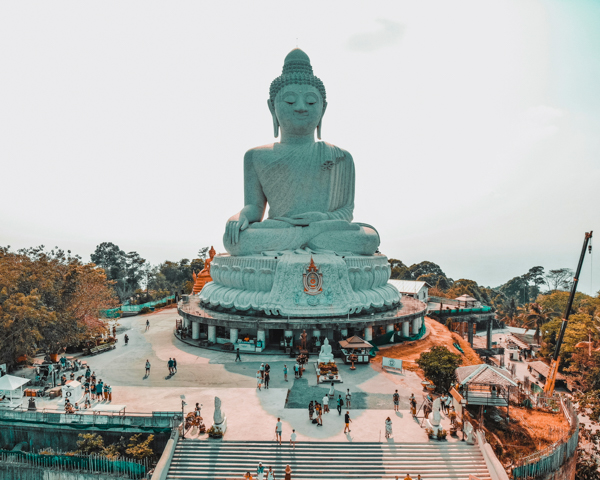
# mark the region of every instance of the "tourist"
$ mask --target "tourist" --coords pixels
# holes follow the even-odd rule
[[[146,376],[148,376],[150,375],[150,371],[151,365],[148,359],[147,360],[145,366],[146,372]]]
[[[173,373],[173,361],[171,357],[170,357],[168,361],[168,365],[169,375],[172,375]]]
[[[446,413],[449,413],[451,406],[452,408],[453,401],[453,397],[450,395],[447,396],[446,405]]]
[[[243,480],[253,480],[253,478],[250,472],[248,471],[247,471],[243,478],[245,479]]]
[[[291,475],[292,471],[290,466],[289,463],[286,467],[285,471],[285,475],[284,480],[291,480]]]
[[[89,366],[86,367],[85,375],[86,379],[90,379],[91,375],[91,371]]]
[[[91,399],[94,400],[96,399],[96,385],[95,383],[91,383],[90,385]]]
[[[77,411],[81,410],[80,409],[80,406],[79,408],[77,401],[74,406],[74,410]]]
[[[91,381],[92,383],[96,383],[96,376],[95,372],[96,371],[92,372],[91,377]]]
[[[107,387],[108,397],[108,401],[111,402],[112,402],[112,388],[109,384]]]
[[[73,381],[75,379],[75,375],[72,371],[70,374],[70,380]]]
[[[348,410],[345,415],[345,428],[343,433],[350,433],[349,423],[353,422],[352,421],[350,418],[350,415]]]
[[[341,415],[341,413],[344,401],[343,400],[340,393],[338,400],[337,401],[337,406],[338,414]]]
[[[322,404],[317,403],[316,407],[317,417],[317,426],[323,426],[322,421],[322,417],[323,409],[321,405]]]
[[[423,407],[424,414],[424,418],[428,418],[428,416],[431,412],[432,410],[431,403],[427,402],[425,402],[425,404]]]
[[[65,375],[63,374],[61,377],[60,382],[61,380],[61,385],[65,385],[66,384],[66,380],[67,380]]]
[[[442,412],[445,414],[447,414],[448,413],[446,409],[447,409],[447,401],[448,397],[445,392],[444,392],[440,398],[440,403],[442,408]]]
[[[407,474],[407,475],[404,480],[412,480],[412,479],[408,473]]]
[[[451,406],[450,412],[449,412],[448,416],[450,420],[452,425],[455,425],[457,417],[457,413],[456,412],[454,406]]]
[[[173,369],[174,373],[177,373],[177,362],[175,358],[173,358]]]
[[[299,367],[298,363],[295,363],[294,368],[295,377],[296,379],[299,378]]]
[[[398,412],[399,410],[399,397],[398,390],[395,390],[395,392],[393,395],[393,397],[394,411]]]
[[[269,387],[270,375],[269,371],[265,370],[264,376],[264,380],[265,388],[268,389]]]
[[[283,372],[284,374],[284,379],[287,383],[288,380],[287,378],[288,372],[287,365],[284,364]]]
[[[113,325],[112,329],[113,335],[113,337],[116,337],[116,325]]]
[[[309,420],[311,420],[312,422],[314,411],[314,404],[312,400],[311,400],[308,407],[309,415]]]
[[[265,365],[265,372],[270,374],[270,367],[268,363],[266,364]]]
[[[278,442],[280,446],[281,444],[282,426],[282,422],[281,422],[279,417],[278,416],[275,430],[276,436],[276,442]]]
[[[101,378],[99,381],[99,382],[96,387],[96,396],[99,401],[101,401],[103,396],[103,383]]]
[[[264,363],[261,363],[260,369],[258,370],[260,370],[261,378],[264,379],[265,365]]]
[[[126,347],[128,344],[128,342],[129,338],[127,334],[125,334],[124,336],[124,340]]]
[[[391,417],[387,417],[385,421],[385,438],[388,439],[389,439],[392,434],[392,422],[390,418]]]
[[[240,352],[239,347],[236,349],[236,353],[235,362],[239,361],[241,362]]]
[[[323,398],[323,412],[325,413],[329,413],[329,399],[328,395],[325,395]]]
[[[201,407],[199,403],[196,403],[195,406],[195,415],[196,417],[200,417],[201,415]]]
[[[267,480],[275,480],[275,476],[271,466],[270,466],[268,471],[267,474]]]
[[[351,408],[351,394],[349,390],[350,389],[347,389],[346,400],[346,406],[347,408]]]
[[[295,449],[296,440],[297,438],[297,434],[295,433],[295,429],[293,429],[292,432],[290,439],[290,445]]]
[[[335,388],[334,383],[332,380],[331,385],[328,394],[330,402],[331,401],[333,401],[335,393]]]
[[[256,375],[257,381],[257,387],[259,390],[259,391],[261,390],[262,380],[262,376],[260,370],[258,370]]]
[[[299,364],[299,378],[302,378],[303,372],[303,363]]]
[[[150,323],[148,318],[146,321],[146,331],[149,330],[150,326]]]
[[[91,406],[90,395],[89,389],[86,389],[84,397],[84,408],[86,409],[90,407]]]
[[[257,479],[259,480],[263,480],[264,474],[264,467],[260,461],[259,464],[257,468]]]
[[[103,389],[104,399],[106,401],[108,401],[108,393],[109,385],[107,384],[105,384]]]

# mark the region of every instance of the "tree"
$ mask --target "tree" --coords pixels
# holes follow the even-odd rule
[[[110,242],[104,242],[97,246],[95,252],[91,254],[91,260],[105,271],[108,279],[114,281],[114,288],[122,303],[131,296],[140,286],[143,279],[147,277],[146,262],[137,252],[132,252],[126,253],[116,245]]]
[[[409,280],[413,279],[408,268],[401,260],[396,259],[388,259],[391,269],[391,273],[390,278],[392,279]]]
[[[33,355],[39,349],[56,354],[68,345],[76,345],[106,328],[99,318],[100,311],[116,306],[116,298],[103,270],[92,264],[83,264],[78,257],[57,249],[48,252],[41,247],[22,249],[15,253],[4,247],[0,247],[0,331],[4,334],[0,339],[0,363],[14,364],[16,359],[23,355]]]
[[[561,269],[550,270],[548,274],[545,277],[546,282],[550,290],[551,291],[562,290],[560,289],[567,290],[571,289],[572,280],[574,272],[568,268],[559,268]]]
[[[447,278],[445,274],[439,266],[439,265],[429,261],[424,261],[417,264],[414,264],[409,267],[412,279],[417,279],[419,276],[424,275],[433,274],[438,276],[442,276]]]
[[[421,275],[416,279],[419,281],[424,281],[428,283],[431,287],[436,288],[440,290],[445,291],[451,288],[452,284],[450,280],[446,277],[438,273],[430,273],[428,274]]]
[[[535,327],[536,331],[534,337],[536,343],[540,344],[540,334],[542,326],[550,321],[554,318],[559,317],[560,313],[545,308],[541,305],[537,303],[533,303],[529,305],[529,313],[525,313],[525,319],[524,326],[529,327],[527,328]]]
[[[416,362],[423,371],[426,378],[434,383],[437,391],[445,392],[449,390],[452,384],[456,382],[456,375],[455,371],[462,363],[462,357],[449,351],[445,346],[435,346],[428,352],[422,352]]]
[[[104,452],[104,443],[103,439],[100,434],[80,434],[77,436],[81,439],[77,441],[77,453],[86,455],[93,454],[99,454]]]
[[[141,460],[148,457],[152,457],[154,453],[150,445],[153,441],[155,435],[149,435],[145,440],[141,440],[142,433],[133,435],[130,439],[126,453],[136,459]]]
[[[513,278],[500,287],[500,291],[508,297],[513,297],[518,305],[522,305],[528,302],[530,298],[529,289],[530,289],[529,285],[527,281],[523,276]]]

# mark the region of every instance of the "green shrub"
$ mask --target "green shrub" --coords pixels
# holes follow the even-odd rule
[[[146,314],[151,312],[151,309],[148,307],[144,307],[140,310],[139,314]]]

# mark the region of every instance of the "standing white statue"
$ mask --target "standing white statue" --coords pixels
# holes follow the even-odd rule
[[[215,409],[213,417],[213,423],[212,427],[220,430],[224,434],[226,430],[227,426],[227,418],[223,413],[221,409],[221,401],[219,397],[215,397]]]

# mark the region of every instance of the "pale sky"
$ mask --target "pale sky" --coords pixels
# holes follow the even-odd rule
[[[429,260],[439,264],[449,277],[472,279],[483,285],[497,286],[535,266],[575,268],[586,231],[600,229],[600,1],[586,1],[288,2],[219,2],[197,1],[159,2],[147,1],[63,2],[0,2],[0,245],[61,247],[79,254],[87,261],[98,243],[110,241],[155,263],[194,257],[201,246],[212,245],[223,253],[222,235],[227,218],[243,207],[243,155],[247,149],[274,141],[267,101],[270,82],[281,73],[284,56],[297,45],[309,55],[315,72],[327,89],[328,109],[323,121],[323,139],[353,153],[357,173],[355,221],[372,224],[381,232],[381,252],[409,264]],[[593,264],[587,255],[579,288],[588,294],[600,290],[600,257]]]

